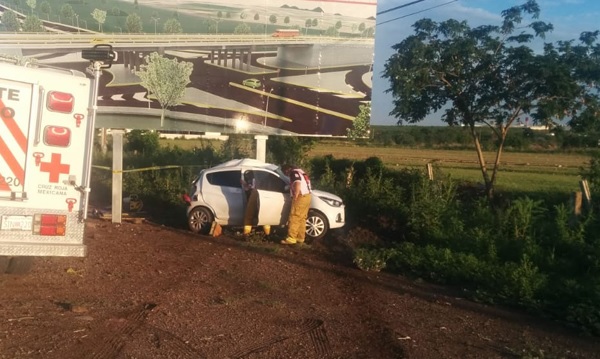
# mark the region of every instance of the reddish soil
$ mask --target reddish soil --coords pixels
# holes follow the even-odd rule
[[[130,223],[114,224],[109,221],[94,219],[89,221],[87,234],[88,254],[87,258],[39,258],[25,275],[0,275],[0,358],[391,358],[600,358],[600,340],[577,335],[554,323],[512,311],[477,304],[453,295],[451,290],[385,273],[363,272],[354,267],[348,254],[348,233],[338,233],[321,242],[310,245],[286,246],[276,243],[277,233],[268,241],[248,241],[227,233],[217,238],[202,236],[149,223]]]

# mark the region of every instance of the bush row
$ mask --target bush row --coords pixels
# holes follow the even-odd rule
[[[431,281],[460,287],[473,299],[490,303],[500,303],[525,309],[563,322],[595,335],[600,335],[600,237],[600,221],[596,214],[600,207],[590,208],[577,217],[566,199],[561,203],[554,203],[521,195],[492,205],[481,195],[475,186],[455,182],[438,174],[437,179],[431,180],[418,170],[387,170],[377,158],[370,158],[363,162],[355,162],[326,156],[313,159],[312,172],[320,186],[335,191],[344,198],[347,208],[347,218],[351,226],[360,226],[374,232],[377,241],[369,240],[364,243],[354,243],[354,263],[363,270],[385,270],[395,273],[415,276]]]

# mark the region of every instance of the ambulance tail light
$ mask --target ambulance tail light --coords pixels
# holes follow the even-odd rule
[[[44,214],[36,214],[34,217],[33,229],[33,233],[44,236],[64,236],[66,231],[66,215]]]
[[[47,106],[49,110],[56,112],[67,113],[72,113],[74,106],[74,96],[69,93],[60,92],[56,91],[50,91],[47,96]]]

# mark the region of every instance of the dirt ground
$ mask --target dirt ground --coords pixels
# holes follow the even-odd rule
[[[353,266],[345,245],[348,233],[340,232],[312,245],[286,246],[276,243],[277,232],[271,242],[246,242],[231,232],[216,238],[198,235],[150,223],[113,223],[105,220],[91,219],[87,231],[88,256],[84,258],[38,258],[27,274],[0,275],[0,358],[417,358],[600,358],[600,340],[576,335],[557,324],[512,311],[485,306],[462,299],[451,290],[384,273],[362,272]]]

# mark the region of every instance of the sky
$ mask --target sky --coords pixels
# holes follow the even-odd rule
[[[449,19],[466,20],[471,27],[482,25],[500,25],[502,11],[516,5],[524,4],[525,0],[424,0],[416,4],[384,13],[380,13],[405,4],[414,2],[414,0],[377,0],[377,20],[373,72],[373,84],[371,116],[371,124],[378,125],[396,125],[398,120],[389,114],[393,107],[391,94],[384,92],[390,87],[389,80],[381,77],[385,64],[393,53],[392,46],[400,42],[406,37],[413,34],[412,24],[423,18],[428,18],[439,22]],[[539,20],[552,23],[555,29],[546,37],[545,42],[553,42],[563,40],[577,39],[582,31],[592,31],[600,29],[600,0],[537,0],[541,10]],[[439,114],[433,114],[418,125],[444,125]]]

